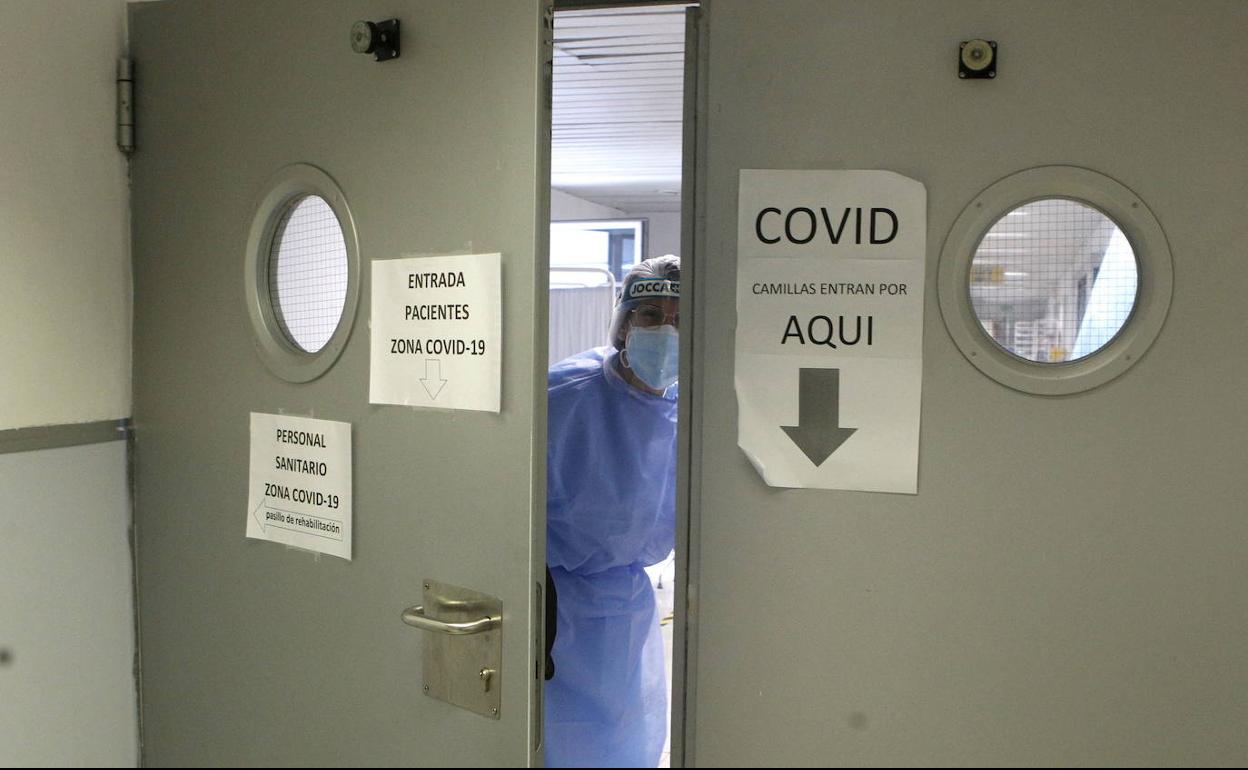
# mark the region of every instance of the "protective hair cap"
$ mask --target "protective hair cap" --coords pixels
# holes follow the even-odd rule
[[[625,277],[617,301],[610,328],[609,338],[615,349],[624,349],[626,335],[626,321],[630,311],[644,300],[655,298],[680,298],[680,257],[669,254],[663,256],[650,258],[634,266]]]

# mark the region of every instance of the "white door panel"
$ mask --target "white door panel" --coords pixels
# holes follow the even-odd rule
[[[548,108],[543,85],[546,25],[538,2],[172,2],[132,6],[132,51],[137,73],[138,150],[134,157],[136,512],[141,629],[144,753],[150,765],[525,765],[531,759],[541,711],[534,666],[541,618],[533,623],[544,552],[545,342]],[[255,205],[275,171],[291,163],[309,163],[327,172],[344,192],[359,235],[362,289],[354,330],[335,366],[312,382],[294,384],[273,376],[257,354],[244,300],[244,249]],[[503,362],[502,408],[499,414],[369,405],[369,261],[415,254],[502,253]],[[245,538],[249,412],[294,414],[352,423],[354,451],[354,559],[348,563]],[[463,586],[503,600],[501,718],[484,718],[422,694],[423,632],[400,622],[403,609],[421,602],[423,578]],[[393,17],[402,21],[402,56],[382,64],[350,50],[351,23]]]
[[[1245,242],[1248,6],[1241,2],[745,2],[714,0],[709,9],[704,185],[704,239],[697,255],[699,363],[695,480],[700,552],[692,748],[698,765],[1234,764],[1248,753],[1244,628],[1248,626],[1243,550],[1247,538],[1243,384],[1248,379]],[[917,496],[768,488],[739,449],[732,371],[739,169],[887,169],[923,182],[928,194],[927,275],[919,483]],[[1116,179],[1140,196],[1161,223],[1173,254],[1175,282],[1168,320],[1144,359],[1120,377],[1089,392],[1055,399],[1015,392],[985,377],[962,356],[945,329],[936,293],[937,259],[952,222],[978,192],[1015,171],[1050,164],[1082,166]],[[999,76],[966,82],[957,77],[958,43],[977,36],[999,41]]]

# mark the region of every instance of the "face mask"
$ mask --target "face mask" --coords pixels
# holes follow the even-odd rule
[[[645,384],[656,390],[664,390],[675,382],[678,376],[679,348],[679,338],[677,329],[671,324],[652,328],[633,327],[629,333],[625,344],[626,364]]]

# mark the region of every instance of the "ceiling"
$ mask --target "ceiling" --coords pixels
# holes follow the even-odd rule
[[[573,195],[634,214],[680,211],[682,118],[685,21],[683,5],[555,12],[552,147],[552,187]]]

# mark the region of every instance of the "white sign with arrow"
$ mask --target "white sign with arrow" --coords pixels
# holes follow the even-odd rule
[[[352,452],[350,423],[276,414],[250,413],[250,460],[247,537],[277,542],[350,560],[352,556]]]
[[[926,243],[926,193],[923,184],[891,172],[741,170],[739,194],[737,319],[735,379],[739,410],[739,445],[769,486],[917,493]]]
[[[501,380],[501,255],[491,254],[404,258],[372,261],[370,403],[500,412]]]

